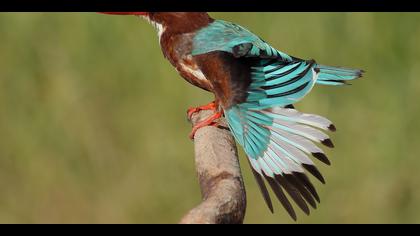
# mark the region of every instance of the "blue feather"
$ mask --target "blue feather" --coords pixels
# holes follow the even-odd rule
[[[324,162],[329,163],[322,150],[313,143],[317,142],[332,146],[328,136],[316,128],[333,130],[331,122],[324,118],[314,115],[300,113],[295,110],[286,108],[285,107],[300,100],[308,94],[315,84],[334,85],[341,85],[349,81],[360,77],[363,71],[359,70],[318,65],[313,60],[307,61],[295,58],[275,49],[254,34],[240,26],[226,21],[216,20],[196,33],[193,39],[192,56],[218,51],[231,53],[235,58],[243,57],[256,59],[250,67],[251,73],[251,82],[246,92],[247,97],[245,102],[233,105],[224,111],[230,130],[237,141],[243,148],[255,173],[276,179],[268,179],[270,184],[282,184],[277,179],[278,175],[294,174],[299,173],[299,179],[305,182],[304,186],[299,187],[310,191],[314,198],[318,200],[318,195],[307,178],[301,175],[305,169],[319,179],[324,180],[311,160],[307,155],[311,154]],[[259,185],[263,184],[261,178],[257,178]],[[263,190],[266,186],[260,186]]]
[[[253,33],[238,25],[233,23],[221,20],[216,20],[198,31],[194,37],[193,42],[193,48],[192,55],[198,55],[216,51],[225,51],[234,54],[233,48],[245,44],[251,44],[252,46],[247,55],[247,57],[257,57],[261,56],[261,52],[267,56],[275,58],[280,57],[285,61],[292,61],[293,59],[288,55],[273,48]]]

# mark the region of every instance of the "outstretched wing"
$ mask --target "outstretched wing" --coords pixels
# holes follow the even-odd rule
[[[316,80],[319,72],[314,61],[306,61],[292,57],[275,49],[247,30],[237,25],[223,21],[216,21],[197,33],[194,39],[193,55],[201,55],[217,51],[229,53],[232,57],[236,58],[236,62],[246,64],[249,68],[251,80],[247,89],[241,93],[246,93],[245,100],[225,108],[225,114],[230,128],[238,143],[244,148],[256,179],[271,211],[272,205],[264,180],[268,182],[275,194],[292,218],[296,220],[296,215],[291,204],[285,194],[285,191],[305,213],[309,214],[309,205],[315,208],[319,197],[314,187],[304,172],[307,171],[324,183],[324,179],[309,156],[311,155],[325,163],[330,164],[324,152],[314,143],[319,143],[332,147],[332,143],[328,136],[318,129],[335,130],[331,122],[325,118],[315,115],[301,113],[289,106],[302,98],[310,91]]]
[[[248,104],[246,103],[236,105],[225,111],[226,117],[231,130],[235,138],[245,151],[269,208],[272,210],[271,201],[265,187],[262,178],[265,178],[282,204],[293,218],[296,219],[295,213],[290,203],[282,192],[283,188],[305,213],[309,214],[309,209],[307,203],[316,209],[316,204],[315,200],[319,202],[319,198],[315,189],[305,174],[305,169],[323,183],[325,182],[323,177],[316,167],[314,163],[309,157],[310,155],[329,165],[330,163],[322,149],[318,147],[315,143],[323,144],[329,147],[334,147],[329,137],[319,129],[335,131],[335,128],[330,121],[320,116],[301,113],[294,109],[288,108],[278,107],[263,109],[253,109],[247,108]]]

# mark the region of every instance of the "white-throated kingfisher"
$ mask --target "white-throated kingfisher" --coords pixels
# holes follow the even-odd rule
[[[310,212],[308,204],[314,208],[320,200],[314,187],[305,173],[306,170],[323,183],[324,179],[309,156],[311,155],[327,165],[331,164],[323,151],[314,143],[319,143],[332,148],[333,144],[330,139],[322,130],[335,131],[335,126],[327,119],[318,115],[301,113],[292,106],[310,92],[314,85],[343,85],[362,76],[362,70],[319,65],[313,60],[304,60],[289,55],[274,48],[253,33],[238,25],[227,21],[212,19],[207,13],[189,12],[103,12],[111,14],[134,15],[144,17],[158,30],[159,41],[164,55],[176,69],[182,77],[192,84],[215,94],[215,100],[209,104],[188,110],[188,116],[203,109],[214,110],[214,114],[195,126],[190,135],[191,139],[200,127],[216,124],[218,118],[225,116],[231,131],[237,142],[243,147],[264,198],[272,213],[273,207],[264,179],[266,180],[281,203],[292,218],[296,220],[296,214],[285,193],[285,191],[306,214]]]

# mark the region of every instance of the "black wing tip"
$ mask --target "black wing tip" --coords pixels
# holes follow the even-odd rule
[[[312,155],[320,161],[329,166],[331,165],[331,163],[327,156],[323,153],[319,152],[315,153],[312,153]]]
[[[323,184],[325,184],[326,183],[324,178],[318,169],[313,165],[302,164],[302,166],[316,178]]]
[[[334,144],[332,143],[331,139],[328,138],[323,140],[322,139],[321,143],[328,147],[333,148],[334,148]]]
[[[262,177],[261,176],[258,172],[254,170],[252,166],[251,165],[251,169],[257,183],[264,200],[271,213],[274,214],[274,210],[270,195]]]
[[[287,181],[293,185],[300,193],[302,196],[310,206],[314,209],[318,208],[317,207],[316,202],[313,195],[309,189],[306,184],[299,180],[297,176],[294,174],[285,174],[284,177]]]
[[[297,216],[294,210],[292,208],[292,211],[290,211],[286,209],[286,210],[291,218],[296,222],[297,220]]]
[[[256,178],[261,191],[263,193],[264,199],[271,213],[274,214],[274,209],[267,189],[264,183],[264,179],[268,182],[271,188],[286,211],[293,221],[297,222],[297,215],[288,198],[282,190],[283,188],[305,214],[309,216],[311,211],[307,203],[314,209],[318,208],[316,202],[320,203],[320,199],[314,187],[304,172],[292,172],[291,174],[277,175],[270,177],[262,173],[262,175],[253,170],[254,175]],[[322,176],[315,166],[309,165],[302,165],[306,169],[319,180],[323,183],[325,182]]]
[[[288,199],[284,193],[281,186],[280,185],[276,180],[276,179],[263,174],[264,178],[266,179],[277,198],[287,212],[290,216],[290,217],[296,221],[297,219],[296,213],[293,207]]]
[[[337,130],[334,124],[330,124],[328,127],[328,131],[329,130],[333,132],[337,132],[335,131]]]
[[[305,198],[300,190],[290,181],[285,177],[287,176],[279,175],[275,175],[275,180],[277,180],[277,182],[288,194],[294,201],[299,208],[307,215],[311,214],[310,213],[310,209],[307,204],[305,200],[304,201]]]
[[[308,206],[307,210],[305,209],[306,210],[302,209],[302,210],[305,214],[305,215],[309,216],[310,214],[310,210]]]
[[[309,179],[305,174],[306,173],[297,172],[293,172],[293,176],[295,176],[297,181],[303,185],[308,190],[318,203],[320,203],[320,198],[315,188]]]

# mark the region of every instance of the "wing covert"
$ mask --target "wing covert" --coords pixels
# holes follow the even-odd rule
[[[293,58],[285,53],[276,50],[263,40],[248,30],[236,24],[221,20],[216,20],[206,27],[198,31],[194,37],[192,54],[193,56],[207,53],[215,51],[221,51],[228,52],[237,57],[250,57],[273,58],[287,62],[293,61]]]

